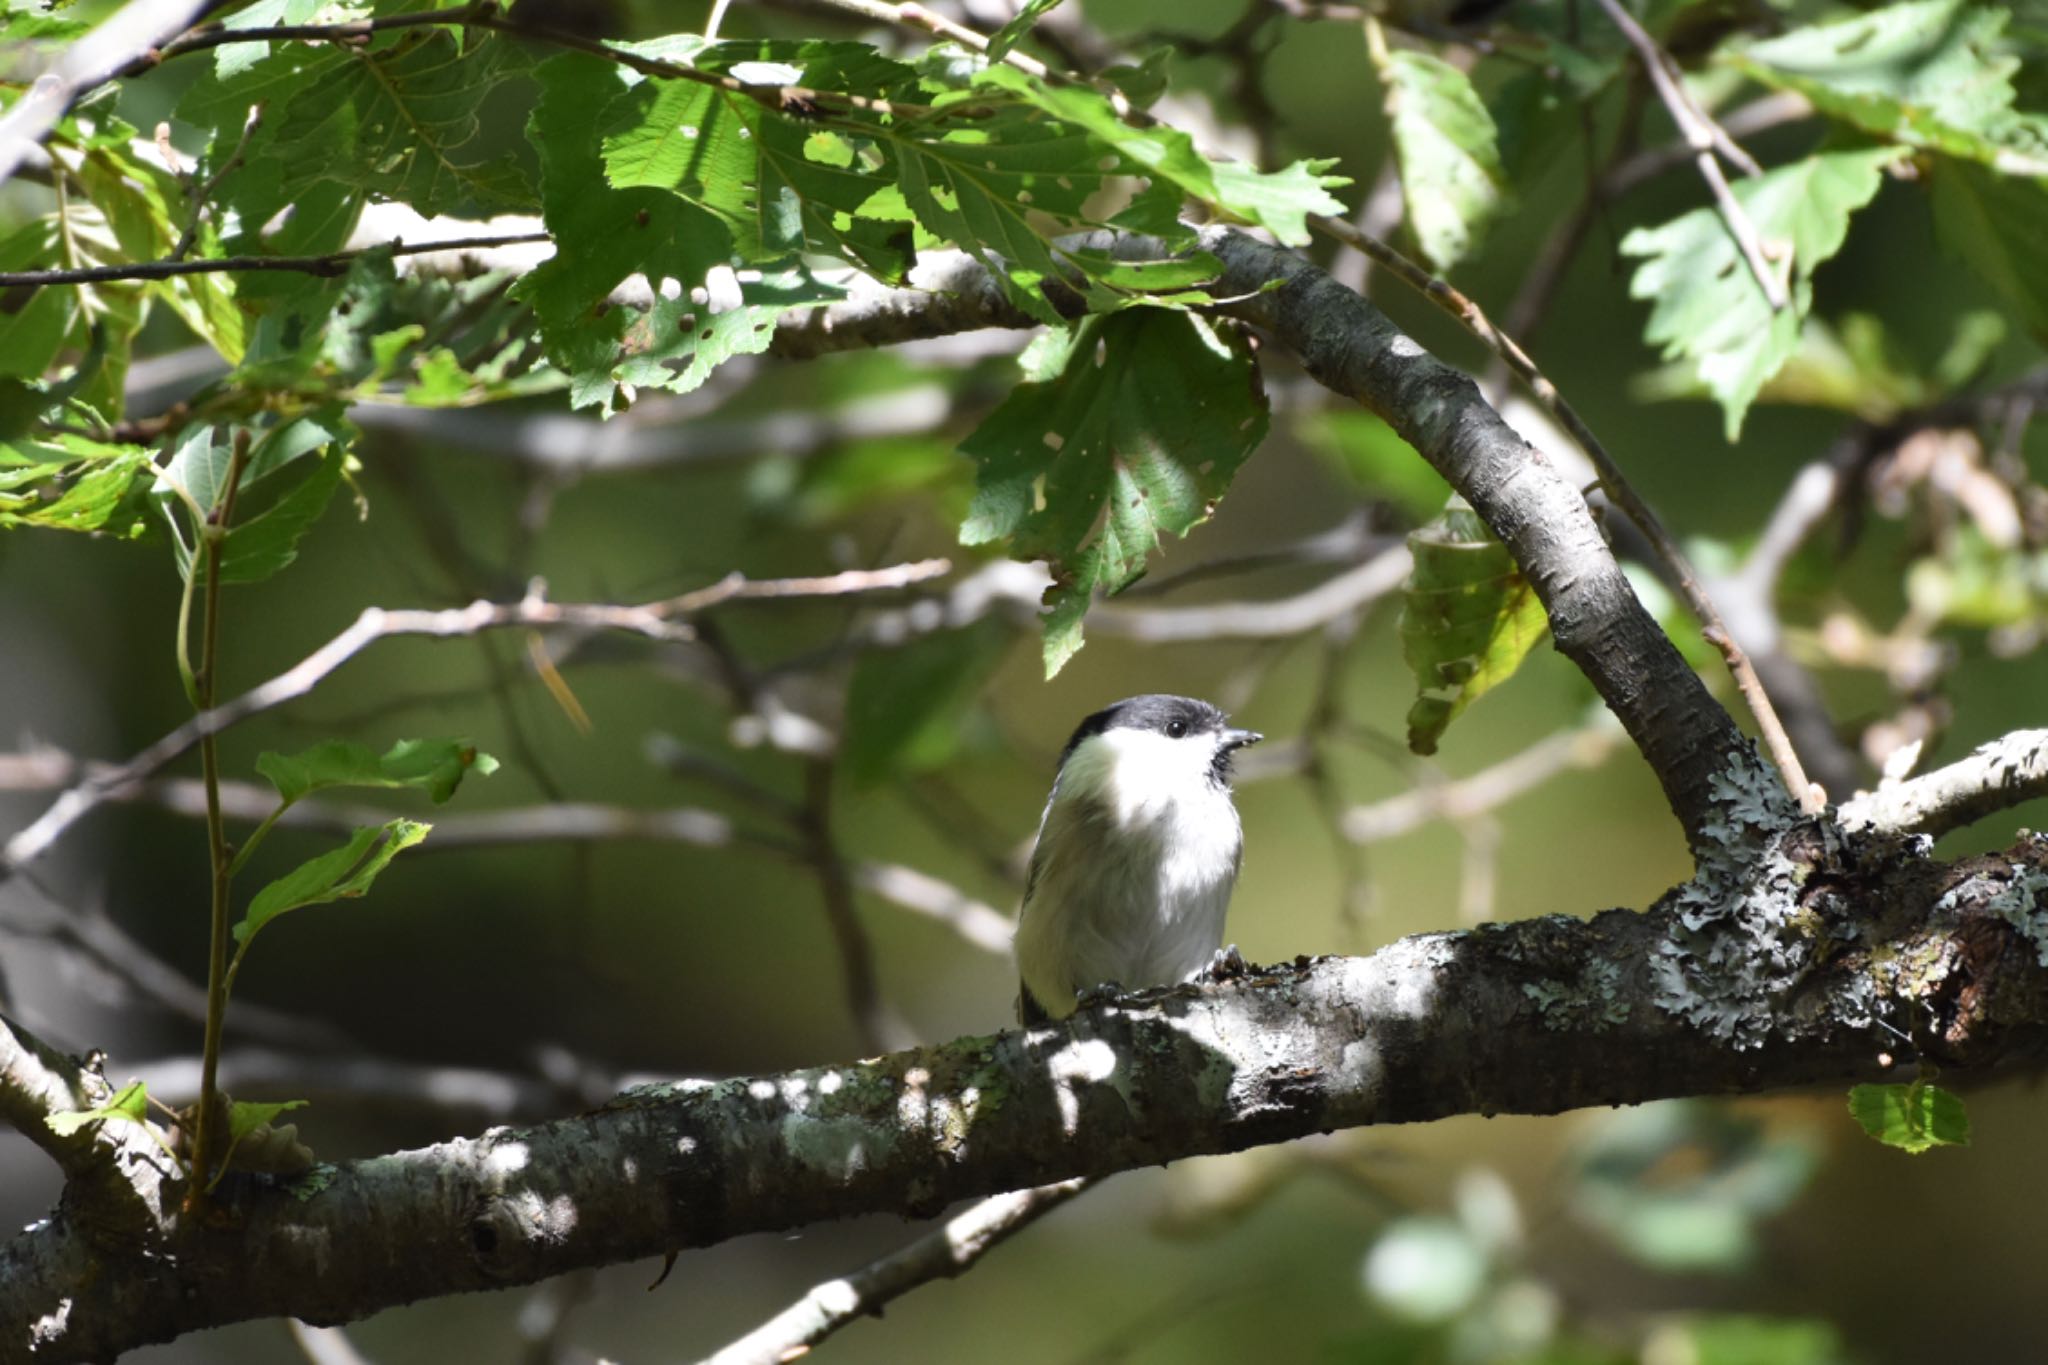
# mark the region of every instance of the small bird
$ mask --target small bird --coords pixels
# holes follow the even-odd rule
[[[1074,1013],[1077,994],[1101,987],[1138,988],[1179,983],[1209,966],[1221,947],[1226,910],[1241,865],[1242,831],[1229,783],[1233,753],[1261,740],[1257,732],[1230,727],[1224,712],[1202,700],[1152,693],[1120,701],[1084,719],[1064,749],[1032,857],[1014,945],[1021,983],[1019,1018],[1029,1026]]]

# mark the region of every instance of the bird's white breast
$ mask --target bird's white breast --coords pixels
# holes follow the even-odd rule
[[[1020,921],[1016,947],[1021,976],[1037,1001],[1057,1016],[1071,1011],[1074,993],[1111,980],[1129,989],[1178,982],[1204,966],[1222,942],[1224,920],[1240,861],[1243,833],[1229,790],[1211,777],[1214,744],[1146,731],[1112,730],[1083,742],[1067,759],[1042,823],[1034,882]]]

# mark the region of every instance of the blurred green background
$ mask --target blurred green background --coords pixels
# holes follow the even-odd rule
[[[1373,1131],[1121,1177],[1028,1231],[962,1280],[928,1286],[820,1348],[828,1361],[1643,1360],[1647,1362],[2021,1360],[2047,1347],[2030,1268],[2048,1256],[2031,1080],[1971,1095],[1975,1145],[1913,1159],[1870,1143],[1847,1118],[1843,1092]],[[370,1057],[534,1075],[551,1047],[598,1071],[702,1076],[766,1072],[859,1054],[814,876],[761,849],[645,842],[436,851],[431,839],[359,902],[319,908],[272,929],[240,978],[236,1000],[330,1023]],[[943,353],[763,365],[717,409],[720,421],[803,412],[934,384],[953,397],[931,433],[586,476],[557,486],[529,546],[519,525],[543,479],[515,459],[376,424],[361,445],[363,509],[338,499],[289,572],[229,597],[222,665],[230,694],[294,663],[369,606],[458,605],[486,590],[473,566],[542,576],[554,600],[648,600],[740,572],[769,577],[951,554],[973,471],[952,449],[1015,374],[1005,354],[968,362]],[[303,701],[224,736],[224,770],[252,778],[255,756],[340,732],[379,748],[406,735],[467,735],[505,764],[457,798],[464,812],[557,799],[725,809],[743,828],[774,830],[773,815],[649,761],[648,739],[662,735],[791,801],[803,797],[800,761],[736,742],[727,701],[698,663],[635,642],[597,641],[564,672],[594,727],[581,734],[506,637],[380,643]],[[1229,933],[1253,961],[1370,949],[1405,934],[1457,926],[1470,840],[1491,840],[1492,918],[1644,906],[1689,871],[1681,837],[1646,769],[1623,747],[1594,769],[1565,772],[1463,834],[1443,823],[1354,854],[1338,847],[1314,789],[1291,773],[1240,783],[1248,852]],[[1143,645],[1102,633],[1049,684],[1030,632],[1017,630],[936,773],[864,787],[840,775],[836,832],[846,851],[927,871],[1008,912],[1017,886],[998,871],[1033,831],[1060,745],[1078,718],[1117,697],[1154,689],[1208,696],[1278,741],[1301,731],[1325,674],[1324,639]],[[1612,239],[1699,203],[1699,184],[1681,171],[1650,183],[1590,233],[1531,349],[1680,534],[1741,546],[1842,425],[1836,415],[1764,405],[1732,448],[1707,403],[1639,401],[1629,384],[1653,365]],[[102,759],[132,754],[186,716],[170,651],[179,590],[166,547],[29,533],[0,540],[0,708],[11,738]],[[888,1218],[686,1252],[660,1290],[648,1264],[519,1292],[393,1310],[350,1330],[378,1362],[517,1359],[547,1304],[567,1303],[574,1351],[628,1360],[691,1358],[923,1229]],[[1389,599],[1365,614],[1336,683],[1347,734],[1324,746],[1332,789],[1349,805],[1483,768],[1586,718],[1591,688],[1548,648],[1456,724],[1431,765],[1398,756],[1411,690]],[[62,905],[105,914],[191,978],[203,978],[207,861],[199,822],[138,803],[101,809],[39,865],[37,883]],[[1153,577],[1299,540],[1388,495],[1309,440],[1319,398],[1285,360],[1267,354],[1281,414],[1214,521],[1157,557]],[[1920,197],[1888,185],[1819,282],[1821,316],[1868,312],[1923,366],[1940,354],[1961,311],[1998,301],[1935,251]],[[1364,192],[1385,155],[1383,118],[1355,28],[1288,23],[1266,71],[1279,154],[1337,156]],[[932,920],[863,896],[884,995],[924,1042],[1006,1027],[1016,984],[1008,964]],[[31,939],[0,939],[16,1004],[62,1046],[111,1052],[110,1073],[196,1049],[197,1028]],[[1960,631],[1929,767],[2041,717],[2048,670],[2039,650],[2005,658]],[[1875,518],[1845,558],[1823,532],[1785,588],[1785,619],[1810,624],[1843,598],[1883,621],[1903,611],[1905,570],[1924,550],[1911,524]],[[297,1118],[323,1158],[367,1155],[481,1128],[474,1109],[326,1099]],[[1566,143],[1460,285],[1495,310],[1583,185],[1583,153]],[[718,617],[737,653],[760,665],[830,647],[871,606],[854,601],[735,607]],[[1099,0],[1084,13],[1111,34],[1158,26],[1213,34],[1238,16],[1234,4]],[[151,1362],[296,1359],[282,1326],[253,1323],[135,1355]],[[1328,565],[1206,578],[1157,602],[1280,598],[1328,578]],[[12,1141],[0,1146],[0,1217],[37,1217],[56,1195],[55,1176]],[[1375,278],[1372,296],[1445,358],[1479,370],[1478,348],[1416,299]],[[1836,716],[1852,728],[1889,704],[1867,673],[1821,671]],[[1225,99],[1227,66],[1202,58],[1173,66],[1176,95]],[[1955,836],[1954,849],[1995,847],[2044,813],[2035,805]],[[619,5],[621,23],[647,31],[692,22],[696,7]],[[326,846],[325,836],[285,830],[264,854],[272,874]],[[835,723],[844,669],[791,689]],[[0,826],[25,824],[48,794],[0,793]],[[792,32],[816,17],[773,11],[729,19]],[[2039,358],[2015,339],[1993,361],[2007,375]],[[1759,154],[1807,145],[1811,128],[1761,137]]]

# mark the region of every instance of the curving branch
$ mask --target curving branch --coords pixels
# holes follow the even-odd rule
[[[1229,229],[1208,228],[1201,244],[1225,265],[1216,293],[1241,299],[1226,310],[1271,332],[1323,385],[1372,409],[1441,473],[1502,539],[1546,606],[1555,643],[1589,678],[1654,770],[1697,855],[1726,840],[1726,831],[1712,828],[1715,784],[1731,780],[1777,786],[1731,719],[1640,604],[1577,490],[1485,403],[1472,378],[1434,358],[1367,301],[1298,257]]]
[[[501,1128],[400,1155],[321,1166],[291,1182],[231,1176],[214,1200],[233,1237],[181,1216],[178,1201],[150,1187],[151,1226],[107,1246],[69,1204],[0,1247],[0,1322],[40,1324],[37,1362],[93,1361],[192,1330],[271,1315],[333,1324],[426,1296],[527,1284],[562,1272],[869,1212],[932,1216],[954,1201],[1353,1127],[1473,1113],[1554,1113],[1577,1107],[1880,1077],[1896,1064],[1937,1063],[1950,1078],[1982,1078],[2048,1058],[2048,839],[2029,839],[1999,854],[1944,865],[1890,841],[1846,842],[1803,824],[1776,839],[1751,875],[1703,874],[1646,912],[1608,911],[1588,921],[1559,916],[1404,939],[1367,958],[1302,959],[1222,985],[1156,990],[1084,1012],[1062,1028],[1015,1032],[769,1076],[642,1086],[589,1113],[523,1128]],[[9,1341],[0,1359],[27,1358]]]
[[[751,1332],[704,1359],[703,1365],[782,1365],[861,1317],[880,1315],[888,1304],[925,1282],[962,1275],[998,1245],[1089,1188],[1095,1182],[1078,1178],[984,1199],[911,1244],[848,1275],[820,1283],[793,1304]]]
[[[288,670],[230,700],[197,715],[122,764],[98,770],[62,794],[41,817],[11,837],[0,851],[0,882],[42,855],[71,825],[112,794],[150,775],[207,737],[304,695],[361,651],[380,640],[397,637],[462,638],[505,627],[577,627],[628,632],[659,641],[690,641],[698,636],[688,617],[728,602],[807,598],[903,588],[950,572],[950,561],[928,560],[910,564],[817,577],[752,581],[736,573],[706,587],[662,601],[633,605],[602,603],[554,604],[535,591],[516,603],[479,602],[447,610],[366,608],[354,623]]]

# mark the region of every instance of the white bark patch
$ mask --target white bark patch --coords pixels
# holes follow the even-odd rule
[[[1079,1120],[1079,1100],[1077,1096],[1077,1084],[1098,1084],[1106,1081],[1115,1073],[1117,1061],[1115,1048],[1101,1039],[1079,1039],[1051,1055],[1048,1065],[1065,1132],[1070,1136],[1077,1133]]]

